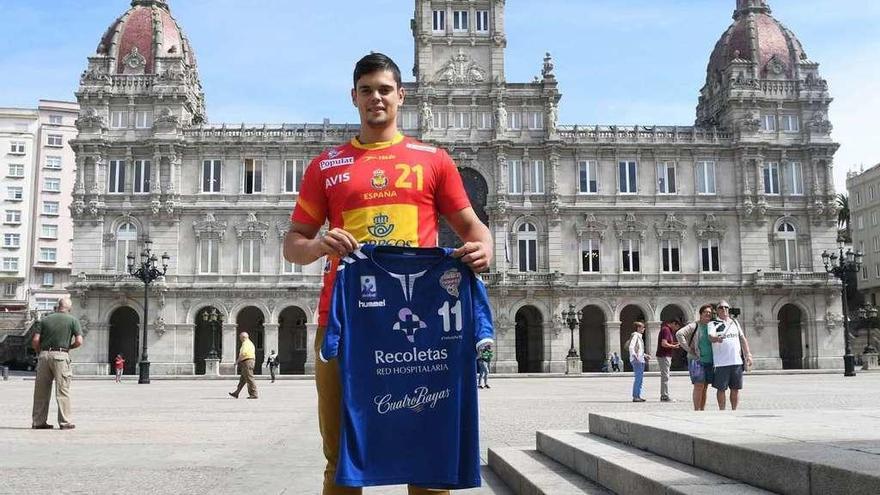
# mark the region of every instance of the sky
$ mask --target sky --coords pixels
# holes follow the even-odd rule
[[[348,95],[354,61],[371,50],[386,53],[397,61],[407,80],[412,80],[413,46],[409,22],[414,12],[414,0],[168,0],[173,14],[189,38],[197,56],[209,121],[230,123],[337,122],[358,122]],[[529,82],[540,72],[544,52],[551,52],[563,98],[560,104],[560,124],[693,125],[698,93],[704,82],[709,53],[730,22],[736,0],[507,0],[505,9],[507,82]],[[834,99],[828,116],[834,126],[833,137],[841,146],[835,157],[835,185],[844,192],[846,172],[880,163],[880,152],[875,145],[875,115],[880,114],[880,3],[875,0],[769,0],[773,15],[797,35],[811,60],[816,61]],[[0,0],[0,75],[0,107],[35,107],[39,99],[73,100],[79,77],[105,29],[131,4],[129,0]]]

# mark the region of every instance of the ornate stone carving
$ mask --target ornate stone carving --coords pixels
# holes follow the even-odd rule
[[[88,107],[81,110],[79,117],[75,123],[79,128],[104,128],[104,120],[93,107]]]
[[[668,213],[663,222],[659,222],[655,223],[655,228],[658,238],[676,238],[683,241],[687,236],[687,224],[684,222],[677,219],[674,213]]]
[[[151,208],[151,214],[155,216],[159,214],[161,209],[161,202],[157,199],[153,199],[150,206]]]
[[[90,330],[90,321],[87,316],[83,315],[79,319],[80,326],[83,336],[87,336]]]
[[[217,221],[211,212],[207,212],[202,220],[194,220],[193,223],[196,238],[199,239],[203,237],[221,239],[224,237],[227,226],[227,222],[223,221]]]
[[[842,315],[829,311],[825,313],[826,330],[828,334],[834,333],[834,331],[842,325]]]
[[[755,313],[752,324],[756,335],[760,336],[764,328],[765,320],[763,314],[759,311]]]
[[[647,225],[644,223],[637,220],[634,213],[627,213],[622,221],[620,220],[615,221],[615,231],[618,239],[629,238],[636,235],[639,239],[644,240],[647,232]]]
[[[122,60],[124,68],[123,69],[123,74],[128,75],[136,75],[145,73],[146,59],[143,55],[139,53],[137,46],[132,46],[131,50]]]
[[[507,127],[507,111],[503,101],[499,101],[496,107],[495,112],[495,124],[496,134],[500,134],[506,131]]]
[[[434,122],[433,112],[427,101],[423,101],[421,105],[420,112],[420,122],[419,120],[420,131],[423,133],[427,133],[433,128]]]
[[[603,240],[605,236],[605,231],[609,228],[607,224],[598,220],[594,214],[589,213],[584,216],[584,224],[576,226],[576,231],[579,239],[590,238],[596,238]]]
[[[742,132],[752,134],[756,133],[760,130],[761,124],[760,118],[757,112],[754,112],[749,114],[742,118],[739,122],[739,127]]]
[[[464,53],[463,49],[459,49],[458,53],[451,58],[437,73],[435,79],[438,81],[444,81],[451,85],[466,85],[480,83],[485,81],[486,71],[475,62],[471,60],[469,56]]]
[[[246,221],[235,226],[236,232],[239,239],[259,239],[262,241],[266,241],[269,229],[269,223],[258,221],[255,214],[251,212],[248,215]]]
[[[173,129],[179,126],[180,124],[179,118],[171,112],[171,110],[166,107],[160,110],[158,115],[155,119],[153,125],[155,129]]]
[[[543,65],[541,73],[544,79],[551,79],[555,78],[554,69],[554,65],[551,54],[547,51],[543,60]]]
[[[283,239],[290,230],[292,225],[289,219],[287,220],[283,220],[276,223],[276,231],[279,239]]]
[[[548,106],[547,113],[547,128],[550,136],[555,136],[557,131],[558,119],[558,109],[557,105],[552,101]]]
[[[726,231],[726,226],[724,223],[717,219],[715,215],[711,213],[706,213],[703,222],[699,224],[695,224],[695,230],[697,238],[702,240],[709,239],[722,239]]]
[[[811,132],[823,134],[827,134],[831,132],[833,128],[824,111],[818,111],[813,116],[807,125]]]
[[[191,302],[189,299],[185,299],[181,301],[181,307],[182,307],[184,311],[188,311],[191,306]]]
[[[769,73],[776,75],[782,75],[786,70],[786,65],[775,53],[767,63],[766,67]]]
[[[166,331],[166,324],[163,316],[159,315],[154,322],[154,330],[159,336],[163,335]]]

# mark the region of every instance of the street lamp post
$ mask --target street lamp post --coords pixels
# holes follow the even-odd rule
[[[566,358],[578,358],[578,353],[574,345],[573,334],[574,328],[580,324],[580,313],[575,308],[573,304],[569,304],[568,310],[562,312],[562,317],[570,329],[571,345]]]
[[[876,320],[878,313],[877,307],[867,304],[863,307],[866,313],[866,318],[869,322],[866,328],[866,345],[863,351],[863,354],[877,353],[877,349],[873,345],[871,339],[871,334],[872,326]]]
[[[211,349],[205,358],[209,359],[218,359],[219,356],[216,350],[215,340],[216,330],[218,326],[222,326],[223,316],[216,308],[212,308],[211,311],[205,311],[202,316],[203,320],[208,326],[211,333],[212,341]]]
[[[843,323],[845,348],[844,361],[844,376],[856,376],[854,357],[852,353],[852,335],[850,329],[849,311],[847,301],[848,275],[858,273],[861,268],[863,254],[849,249],[844,253],[842,243],[838,248],[838,252],[823,251],[822,258],[826,271],[841,281],[842,285],[841,291],[843,310]]]
[[[157,267],[158,259],[151,249],[152,241],[146,240],[144,249],[140,254],[140,260],[136,265],[134,256],[131,252],[127,256],[129,274],[144,282],[144,309],[143,328],[142,353],[139,365],[139,384],[150,384],[150,365],[148,357],[148,292],[150,284],[160,277],[164,276],[167,271],[167,265],[170,258],[166,251],[162,256],[162,270]]]

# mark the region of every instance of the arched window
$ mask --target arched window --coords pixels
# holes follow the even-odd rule
[[[137,257],[139,255],[137,247],[137,227],[131,223],[124,223],[117,228],[116,237],[116,268],[119,273],[127,273],[127,260],[126,256],[131,253]]]
[[[537,271],[537,230],[533,224],[526,222],[519,226],[517,234],[518,256],[518,261],[519,271],[524,272],[530,271],[532,272]]]
[[[778,227],[776,232],[777,260],[780,269],[784,271],[795,271],[798,267],[797,242],[797,233],[795,228],[790,222],[782,222]]]

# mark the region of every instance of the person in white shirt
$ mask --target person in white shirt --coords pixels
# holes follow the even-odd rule
[[[712,385],[716,392],[719,409],[724,410],[726,406],[725,392],[730,388],[730,402],[732,410],[736,410],[739,402],[739,392],[742,388],[744,363],[746,371],[752,367],[752,357],[748,343],[739,323],[730,317],[730,304],[725,300],[721,300],[716,307],[717,319],[710,323],[708,332],[711,343],[714,367],[714,379]]]
[[[634,374],[634,380],[632,392],[632,398],[633,402],[645,402],[645,399],[641,397],[643,378],[646,362],[650,357],[645,351],[645,346],[643,336],[645,329],[645,324],[637,320],[634,324],[634,331],[631,336],[629,342],[629,348],[630,360]]]

